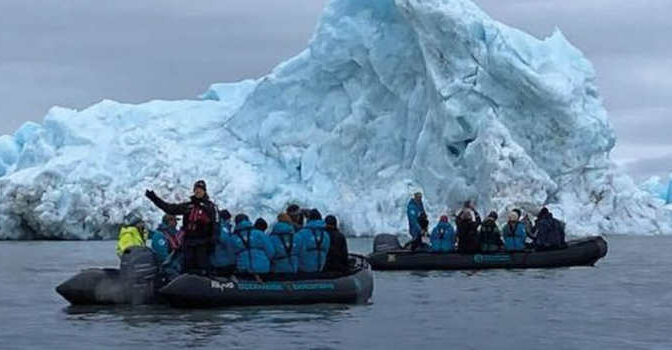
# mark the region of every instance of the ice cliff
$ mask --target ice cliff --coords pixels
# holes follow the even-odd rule
[[[199,100],[153,101],[134,106],[106,100],[82,111],[56,107],[50,110],[42,124],[27,123],[14,134],[0,137],[0,238],[80,238],[113,237],[125,213],[136,208],[155,220],[161,215],[142,195],[147,187],[169,200],[186,200],[195,179],[207,180],[211,197],[223,208],[271,218],[290,201],[338,215],[347,232],[363,235],[406,230],[405,205],[413,188],[422,188],[430,216],[435,218],[467,199],[475,199],[481,212],[521,207],[534,213],[545,204],[568,224],[570,234],[626,233],[655,234],[670,232],[670,226],[659,224],[667,213],[661,204],[615,168],[608,155],[616,140],[597,92],[592,64],[557,31],[543,41],[492,20],[469,0],[333,0],[326,8],[308,48],[260,79],[212,86]]]

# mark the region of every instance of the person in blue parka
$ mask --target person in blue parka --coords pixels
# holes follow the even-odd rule
[[[271,261],[271,272],[276,273],[296,273],[298,269],[298,264],[296,255],[293,253],[294,247],[294,236],[295,232],[293,223],[291,218],[287,213],[283,213],[277,216],[277,222],[273,227],[270,234],[270,239],[274,248],[274,255]]]
[[[151,237],[151,248],[155,253],[159,262],[163,263],[173,251],[177,249],[179,245],[177,242],[178,238],[177,223],[177,218],[172,215],[163,215],[162,222],[157,228],[158,229],[150,231]]]
[[[219,235],[215,239],[215,247],[211,257],[211,263],[217,275],[227,275],[232,273],[235,271],[236,261],[235,253],[232,242],[232,232],[231,215],[228,210],[223,210],[219,212],[220,222],[220,228]]]
[[[411,249],[414,250],[420,246],[422,242],[422,236],[423,232],[419,220],[422,215],[426,215],[424,207],[422,200],[422,192],[416,192],[413,197],[409,201],[407,207],[407,216],[409,224],[409,233],[412,237],[411,245]]]
[[[513,211],[508,214],[508,219],[507,223],[503,226],[501,230],[504,242],[504,246],[507,251],[520,251],[524,250],[525,246],[525,241],[527,236],[525,227],[525,223],[519,221],[519,217],[517,212]]]
[[[326,225],[322,218],[321,213],[316,209],[311,209],[308,214],[308,221],[304,227],[294,236],[294,249],[298,262],[298,272],[319,272],[323,270],[330,246],[330,238],[328,233],[325,229]]]
[[[238,214],[234,219],[236,226],[231,238],[232,247],[236,257],[236,271],[241,273],[264,274],[270,272],[270,261],[274,254],[274,249],[268,236],[254,227],[246,214]]]
[[[440,221],[434,228],[430,236],[431,248],[432,251],[441,252],[450,252],[454,251],[455,247],[456,237],[455,232],[453,227],[448,220],[448,216],[440,216]]]

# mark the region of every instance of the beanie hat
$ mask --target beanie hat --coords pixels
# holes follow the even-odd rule
[[[195,182],[193,187],[194,191],[196,188],[200,188],[207,192],[207,189],[206,184],[204,180],[199,180]]]
[[[222,220],[226,221],[230,220],[232,216],[231,216],[230,212],[226,209],[219,211],[219,215]]]
[[[321,213],[316,209],[311,209],[308,214],[308,219],[312,221],[313,220],[321,220],[322,218]]]
[[[444,215],[443,214],[440,218],[440,222],[448,222],[448,216]]]
[[[267,230],[268,226],[267,222],[262,218],[259,218],[255,221],[254,226],[255,228],[261,231],[265,231],[264,232]]]
[[[549,210],[545,207],[541,209],[538,215],[538,217],[544,217],[549,215],[550,214]]]
[[[243,221],[249,221],[249,219],[247,215],[243,214],[239,214],[235,217],[234,221],[236,225],[240,224]]]
[[[489,217],[495,219],[493,220],[497,220],[498,219],[498,215],[497,212],[493,211],[491,211],[488,216]]]

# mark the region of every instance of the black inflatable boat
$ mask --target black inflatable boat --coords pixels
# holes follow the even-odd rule
[[[507,268],[545,268],[575,266],[591,266],[607,254],[607,242],[601,237],[592,237],[569,241],[566,248],[552,251],[540,251],[528,250],[520,252],[483,254],[442,253],[425,251],[412,251],[401,248],[397,236],[386,234],[380,234],[374,238],[374,251],[369,256],[369,261],[374,270],[457,270]]]
[[[156,302],[155,291],[160,285],[158,274],[158,265],[151,250],[143,247],[135,247],[127,250],[122,257],[119,269],[103,268],[93,268],[84,270],[56,287],[56,291],[73,305],[100,305],[123,304],[148,304]]]
[[[241,276],[229,278],[224,278],[185,274],[179,276],[159,290],[159,294],[173,306],[182,307],[204,307],[291,304],[340,303],[365,303],[371,298],[373,287],[373,280],[371,268],[364,257],[351,255],[353,262],[353,269],[347,274],[332,275],[325,273],[306,275],[269,275],[263,276],[258,280],[249,276]]]

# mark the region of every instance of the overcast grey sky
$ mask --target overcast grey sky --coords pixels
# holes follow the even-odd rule
[[[138,102],[154,99],[194,98],[212,83],[258,77],[304,48],[316,24],[326,0],[206,0],[192,1],[170,0],[126,0],[104,1],[78,0],[1,0],[0,8],[0,134],[12,133],[26,120],[41,121],[48,108],[54,105],[83,108],[105,98],[126,102]],[[549,35],[558,26],[573,44],[580,48],[594,64],[598,73],[598,84],[619,139],[613,157],[638,179],[672,171],[672,25],[669,18],[672,8],[671,0],[475,0],[493,18],[541,37]]]

